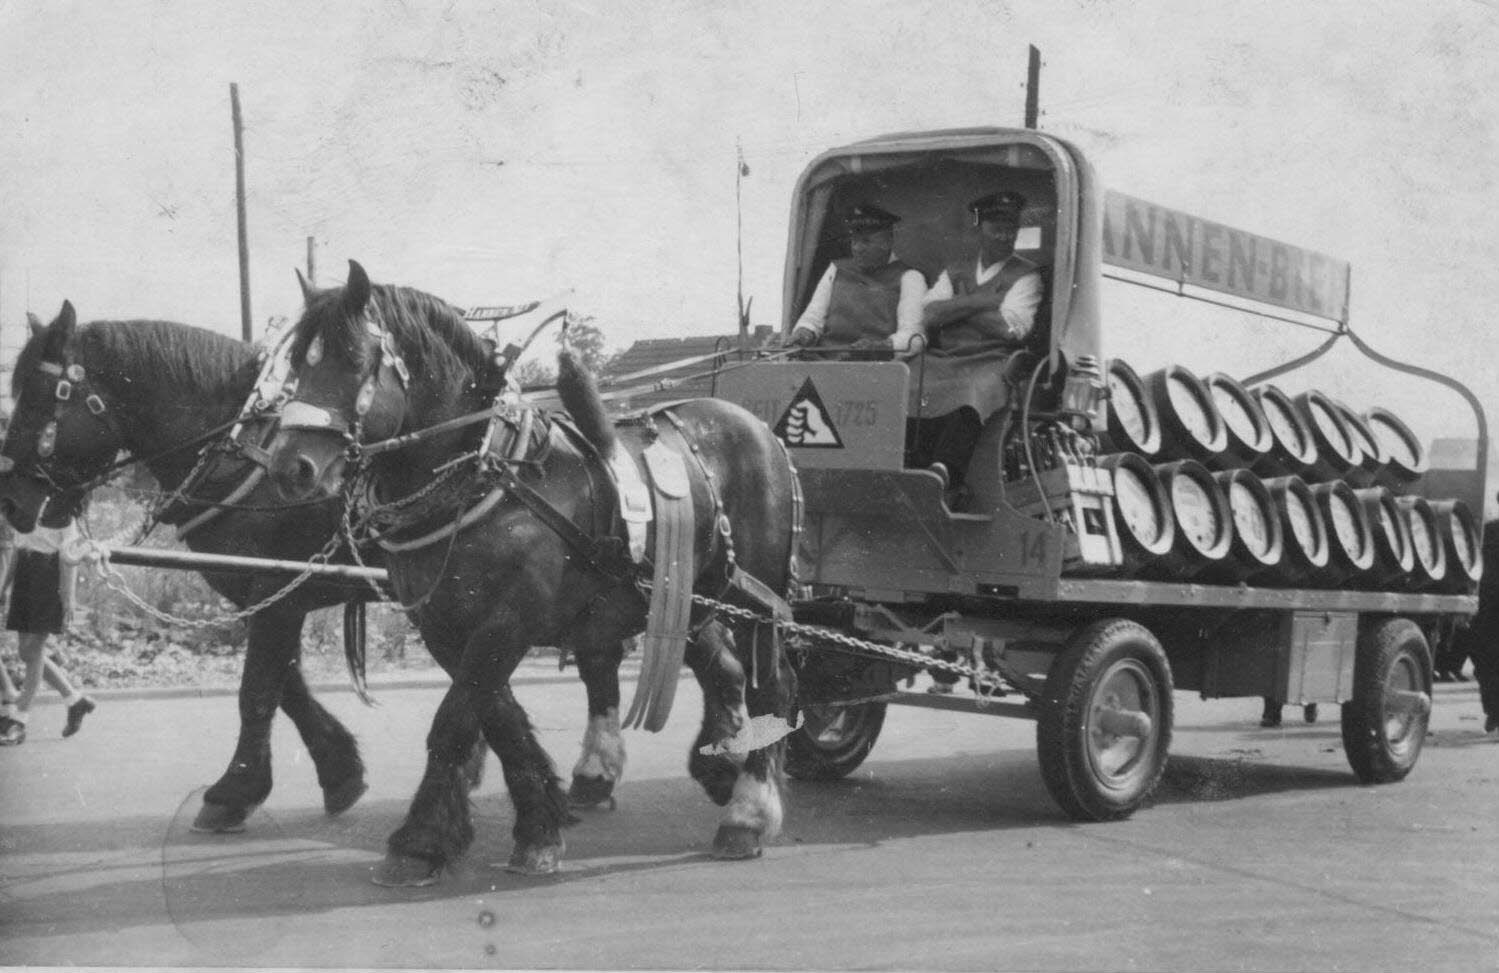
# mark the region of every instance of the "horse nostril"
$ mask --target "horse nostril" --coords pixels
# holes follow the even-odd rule
[[[279,464],[272,475],[276,485],[284,500],[304,500],[316,487],[318,480],[318,469],[315,463],[305,455],[299,454],[289,461]]]

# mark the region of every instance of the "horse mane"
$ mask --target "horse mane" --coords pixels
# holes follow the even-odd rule
[[[615,446],[614,426],[607,415],[603,402],[598,393],[594,377],[569,349],[565,348],[559,352],[557,390],[566,411],[571,415],[579,430],[605,457],[610,456]]]
[[[424,385],[439,388],[465,388],[494,367],[489,349],[472,330],[457,309],[441,299],[411,287],[380,284],[371,286],[370,305],[393,338],[409,367],[421,376]],[[343,302],[344,288],[337,288],[313,294],[299,323],[292,349],[293,361],[302,361],[313,336],[322,335],[327,353],[362,370],[370,364],[365,359],[366,339],[361,318],[348,315]]]
[[[90,375],[117,394],[127,398],[133,390],[145,393],[164,388],[191,395],[243,399],[248,393],[258,370],[253,346],[196,326],[157,320],[92,321],[79,327],[74,337],[74,361],[85,362]],[[42,352],[43,341],[33,338],[22,348],[12,380],[13,387],[36,366]],[[147,374],[152,380],[144,384],[136,379]],[[143,394],[136,397],[142,400],[151,397]]]

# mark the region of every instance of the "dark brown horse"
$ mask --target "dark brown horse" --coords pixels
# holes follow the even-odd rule
[[[501,381],[491,351],[445,302],[409,288],[374,286],[353,262],[347,287],[314,295],[297,327],[291,353],[299,388],[271,448],[273,473],[289,501],[303,502],[368,480],[385,537],[402,540],[386,562],[399,597],[412,609],[428,648],[455,678],[428,737],[429,763],[405,823],[390,837],[385,882],[427,882],[473,840],[468,807],[457,773],[476,726],[498,756],[516,810],[511,869],[534,874],[557,869],[569,816],[560,783],[508,681],[531,645],[557,645],[572,652],[581,668],[616,670],[624,641],[646,627],[647,601],[636,582],[641,575],[624,550],[615,483],[605,468],[618,450],[637,460],[652,442],[674,444],[695,515],[688,544],[694,549],[694,590],[746,606],[755,602],[727,581],[737,567],[781,594],[788,588],[797,504],[795,474],[783,449],[761,422],[732,404],[710,399],[680,403],[644,422],[611,426],[589,377],[564,353],[558,388],[579,432],[524,409],[513,410],[494,428],[448,421],[489,408]],[[688,767],[714,800],[727,808],[713,846],[718,857],[753,857],[780,826],[779,742],[789,719],[794,680],[771,624],[736,618],[726,625],[696,608],[685,659],[704,689],[704,718]],[[422,431],[400,449],[380,453],[356,478],[344,459],[350,442],[370,443]],[[518,438],[520,449],[486,452],[485,439]],[[679,670],[673,664],[660,676],[674,686]]]
[[[113,463],[120,451],[149,459],[148,467],[165,491],[175,491],[197,467],[199,439],[240,414],[260,370],[254,347],[198,328],[162,321],[100,321],[78,327],[73,306],[64,302],[60,315],[45,330],[36,325],[18,359],[13,379],[14,409],[3,452],[12,467],[0,480],[0,506],[16,530],[29,532],[39,519],[57,526],[76,516],[85,499],[83,488]],[[270,727],[278,706],[293,720],[314,762],[329,815],[347,810],[366,789],[363,764],[351,733],[312,697],[298,665],[305,614],[358,596],[347,587],[310,582],[249,618],[247,651],[239,692],[240,735],[228,769],[206,792],[194,826],[198,830],[238,832],[250,811],[266,799],[272,787]],[[329,503],[290,512],[266,507],[278,500],[265,483],[241,500],[246,508],[228,510],[187,535],[188,546],[199,551],[303,560],[322,548],[336,526],[341,512]],[[260,602],[287,582],[285,577],[204,573],[213,588],[240,608]],[[198,496],[225,499],[253,468],[248,460],[227,452],[215,458],[197,485]],[[168,522],[185,523],[205,512],[204,503],[186,502],[165,513]]]
[[[36,325],[18,360],[12,384],[15,409],[3,450],[10,471],[0,476],[0,508],[18,531],[30,531],[40,518],[57,526],[78,514],[88,485],[123,453],[143,460],[164,491],[175,492],[193,475],[189,497],[169,506],[162,518],[169,524],[191,524],[224,500],[233,500],[186,534],[186,543],[196,551],[303,561],[322,549],[339,526],[341,509],[327,501],[289,509],[267,480],[235,498],[253,469],[257,430],[246,430],[250,449],[233,449],[217,431],[238,417],[260,373],[254,347],[199,328],[161,321],[94,322],[79,327],[73,307],[68,302],[48,328]],[[307,612],[374,594],[371,590],[311,581],[252,615],[239,693],[240,734],[229,768],[207,791],[193,827],[201,831],[242,831],[248,813],[267,798],[272,786],[270,727],[278,706],[293,720],[313,760],[328,814],[344,812],[365,792],[364,769],[353,735],[311,695],[299,667],[302,629]],[[593,799],[606,798],[623,762],[623,749],[592,726],[573,786]],[[206,573],[208,584],[240,608],[261,603],[285,585],[286,576]],[[585,676],[592,711],[603,714],[619,696],[615,678],[596,685]],[[209,461],[199,466],[199,447],[210,446]]]

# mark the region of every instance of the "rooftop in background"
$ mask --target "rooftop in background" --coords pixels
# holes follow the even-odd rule
[[[637,409],[686,398],[709,396],[713,395],[713,370],[730,360],[739,347],[739,334],[716,336],[693,336],[678,338],[650,339],[634,342],[614,359],[603,376],[605,390],[612,390],[616,383],[619,387],[643,387],[640,393],[615,403],[617,409]],[[749,337],[750,348],[765,348],[776,332],[770,325],[755,326]],[[684,361],[688,363],[630,381],[627,376]],[[669,388],[654,388],[660,382],[672,382]],[[702,358],[717,354],[720,358]]]

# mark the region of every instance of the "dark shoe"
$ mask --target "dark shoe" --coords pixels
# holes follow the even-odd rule
[[[944,495],[944,501],[950,511],[957,512],[962,512],[967,509],[971,498],[969,489],[966,483],[947,490]]]
[[[1282,726],[1282,716],[1281,711],[1282,707],[1278,704],[1267,702],[1264,707],[1260,724],[1261,728],[1275,728]]]
[[[62,734],[64,738],[72,736],[79,731],[84,717],[95,710],[96,704],[90,698],[86,696],[68,707],[66,723]]]
[[[26,729],[24,724],[9,718],[5,718],[0,726],[0,746],[13,746],[23,744],[26,738]]]
[[[1486,719],[1485,728],[1485,734],[1499,730],[1499,716],[1490,716]]]
[[[1316,724],[1318,717],[1318,704],[1313,703],[1306,705],[1303,709],[1304,722],[1308,724]]]

